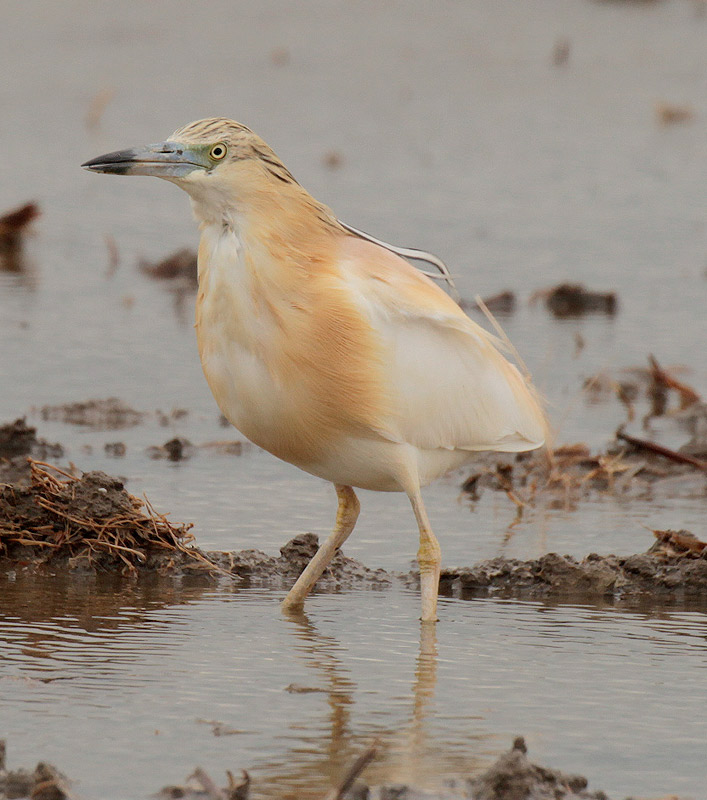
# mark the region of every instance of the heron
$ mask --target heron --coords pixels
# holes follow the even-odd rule
[[[340,221],[332,211],[307,192],[263,139],[245,126],[227,118],[209,118],[186,124],[160,143],[103,154],[81,165],[89,171],[119,175],[156,175],[188,192],[200,232],[195,328],[204,376],[222,413],[246,438],[273,455],[333,484],[339,501],[334,528],[281,602],[283,610],[300,610],[309,592],[354,528],[360,507],[355,488],[408,494],[419,532],[419,566],[422,622],[436,622],[441,552],[423,503],[421,488],[484,451],[518,452],[541,448],[546,438],[546,417],[531,380],[506,357],[502,340],[475,323],[429,275],[402,256],[428,259],[449,278],[443,263],[428,253],[391,246]]]

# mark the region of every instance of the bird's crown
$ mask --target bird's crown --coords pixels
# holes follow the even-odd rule
[[[227,162],[248,159],[259,159],[274,176],[286,183],[297,183],[294,178],[267,143],[246,126],[228,118],[214,117],[192,122],[180,128],[173,133],[169,140],[192,145],[202,145],[211,144],[211,156]]]

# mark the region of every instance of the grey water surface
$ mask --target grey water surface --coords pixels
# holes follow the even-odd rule
[[[145,450],[179,434],[197,445],[240,436],[223,426],[200,370],[191,324],[193,296],[146,279],[136,265],[198,242],[186,196],[166,182],[87,175],[77,165],[98,153],[162,139],[189,120],[221,114],[235,118],[262,134],[303,184],[347,222],[387,241],[435,251],[449,263],[464,298],[516,290],[520,308],[501,320],[546,396],[558,441],[604,446],[626,414],[618,401],[589,403],[581,384],[596,373],[645,365],[649,352],[707,395],[707,54],[705,3],[680,0],[644,3],[558,0],[478,2],[176,2],[8,2],[0,35],[0,211],[36,199],[42,210],[20,272],[0,272],[0,423],[25,414],[41,436],[66,446],[66,462],[127,477],[127,487],[179,521],[190,521],[203,548],[276,550],[297,532],[328,532],[336,503],[331,487],[251,447],[237,457],[199,448],[193,458],[177,464],[148,458]],[[371,780],[437,785],[446,775],[477,771],[523,733],[532,758],[587,777],[612,795],[706,797],[704,760],[705,608],[601,607],[444,599],[435,638],[420,633],[417,595],[398,589],[316,595],[301,620],[282,618],[278,593],[156,581],[135,585],[111,578],[30,580],[15,573],[0,576],[0,734],[8,737],[11,766],[49,759],[77,781],[81,797],[142,797],[202,766],[221,782],[225,769],[250,769],[260,797],[320,796],[372,737],[380,735],[387,752],[367,773]],[[507,497],[488,493],[473,508],[459,493],[466,469],[431,486],[424,495],[448,565],[462,565],[500,554],[528,558],[548,551],[633,553],[649,547],[652,528],[687,528],[705,536],[705,496],[697,492],[629,502],[594,497],[573,510],[530,509],[519,523]],[[404,496],[362,492],[362,517],[345,551],[372,566],[406,570],[417,551],[414,519]],[[42,420],[41,406],[111,396],[149,414],[142,425],[110,432]],[[529,295],[566,279],[619,294],[617,315],[556,321]],[[661,124],[655,112],[659,103],[690,106],[695,118],[682,124]],[[109,458],[103,445],[119,440],[127,446],[124,459]],[[100,93],[108,102],[96,125],[86,121]],[[202,720],[215,720],[238,732],[217,738]],[[678,445],[678,433],[668,424],[649,432]],[[115,242],[120,260],[112,271],[106,237]],[[554,64],[553,53],[566,40],[567,63]],[[162,425],[155,412],[188,411]],[[318,691],[287,692],[291,683]]]

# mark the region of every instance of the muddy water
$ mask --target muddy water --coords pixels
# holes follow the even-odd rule
[[[68,460],[128,477],[128,486],[177,518],[194,521],[201,546],[232,549],[254,546],[273,552],[295,532],[328,530],[335,500],[329,487],[253,449],[238,458],[201,451],[183,464],[149,460],[144,449],[180,434],[196,444],[238,436],[222,426],[198,365],[191,323],[191,296],[179,297],[137,272],[138,257],[155,258],[197,241],[185,195],[161,181],[100,178],[80,172],[78,163],[99,152],[163,138],[184,122],[214,113],[236,117],[264,135],[303,183],[343,219],[385,239],[437,251],[450,263],[464,296],[515,289],[522,308],[503,322],[548,397],[560,440],[604,444],[625,414],[617,403],[588,404],[579,389],[588,375],[638,364],[652,351],[663,364],[689,364],[685,379],[706,395],[706,223],[707,17],[689,0],[643,4],[550,1],[525,6],[510,1],[485,4],[275,3],[6,3],[9,24],[2,27],[0,206],[4,209],[35,198],[45,212],[27,249],[25,272],[0,274],[0,420],[27,413],[43,437],[66,444]],[[704,614],[698,609],[638,611],[446,600],[436,643],[419,642],[416,596],[397,591],[317,597],[305,623],[280,619],[274,595],[181,587],[8,582],[3,577],[0,698],[14,759],[49,758],[79,780],[86,796],[143,795],[200,764],[221,775],[224,768],[250,767],[274,792],[322,786],[370,735],[381,732],[391,751],[373,770],[376,777],[434,783],[446,771],[474,770],[523,732],[535,757],[583,773],[610,793],[703,795],[704,766],[696,756],[707,733],[696,699],[704,682]],[[457,474],[430,488],[425,496],[448,564],[463,564],[500,553],[528,557],[550,550],[634,552],[648,546],[646,528],[687,527],[704,534],[704,496],[698,493],[625,504],[603,498],[585,502],[576,512],[537,510],[510,529],[516,511],[504,497],[485,495],[473,511],[459,496]],[[373,566],[405,570],[416,549],[411,513],[402,497],[363,493],[363,515],[347,551]],[[161,425],[155,415],[128,431],[95,431],[42,420],[32,407],[112,395],[143,411],[187,409],[188,415]],[[619,315],[560,322],[525,302],[532,291],[566,279],[619,292]],[[696,119],[681,125],[658,124],[655,103],[689,104]],[[96,128],[85,125],[92,99],[105,90],[115,93]],[[215,719],[244,732],[217,738],[196,718]],[[552,49],[560,38],[571,44],[566,65],[552,65]],[[106,234],[116,242],[120,261],[111,275]],[[104,444],[124,441],[126,457],[109,459]],[[292,682],[328,690],[303,695],[284,691]],[[652,433],[675,445],[679,432],[664,424]],[[342,156],[337,170],[325,165],[331,151]]]

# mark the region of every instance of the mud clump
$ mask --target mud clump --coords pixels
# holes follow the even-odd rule
[[[475,778],[467,779],[466,786],[468,792],[465,797],[472,797],[476,800],[567,800],[609,800],[606,794],[600,791],[588,791],[588,780],[582,776],[565,774],[559,771],[532,763],[527,757],[527,748],[523,737],[517,737],[509,751],[501,755],[495,763],[485,772]]]
[[[189,532],[190,525],[175,525],[159,514],[147,502],[128,494],[121,480],[98,471],[84,473],[80,478],[31,460],[30,485],[0,485],[0,560],[25,567],[58,566],[96,570],[117,570],[127,574],[136,574],[140,568],[159,571],[194,569],[219,570],[196,548],[187,546],[194,538]]]
[[[452,592],[457,586],[462,596],[495,595],[529,598],[579,599],[588,600],[634,598],[643,596],[664,601],[707,597],[707,545],[685,531],[655,531],[657,542],[646,553],[624,556],[591,554],[580,560],[554,553],[544,555],[537,559],[525,561],[501,558],[489,559],[469,568],[442,570],[441,584],[445,592]]]
[[[103,400],[91,400],[51,406],[47,405],[40,409],[41,418],[45,421],[58,421],[63,423],[89,427],[98,430],[114,430],[136,426],[142,422],[145,413],[134,410],[115,397],[111,397]]]
[[[590,313],[598,313],[612,316],[618,311],[618,300],[615,292],[600,292],[589,290],[581,284],[570,284],[564,283],[551,288],[537,291],[531,298],[531,303],[538,299],[543,299],[548,310],[557,318],[575,317]]]
[[[261,551],[252,549],[234,552],[207,552],[206,556],[224,570],[241,578],[249,585],[288,587],[302,572],[318,549],[318,537],[310,532],[295,537],[281,548],[279,556],[271,556]],[[337,590],[363,584],[375,586],[386,586],[392,584],[393,576],[381,569],[370,569],[359,562],[338,552],[317,582],[316,589]]]
[[[0,483],[15,483],[29,480],[30,468],[26,457],[31,455],[41,460],[48,458],[60,458],[64,452],[61,445],[49,443],[42,439],[38,439],[35,428],[26,424],[25,418],[19,418],[12,422],[0,426]]]
[[[5,766],[6,745],[4,740],[0,740],[0,800],[12,800],[16,798],[31,798],[35,800],[68,800],[71,796],[69,790],[69,782],[66,777],[50,764],[40,761],[32,771],[25,769],[7,770]]]
[[[37,442],[36,435],[36,429],[27,425],[24,418],[19,418],[13,422],[0,426],[0,457],[7,458],[19,455],[24,455],[29,454]]]
[[[190,441],[182,437],[176,437],[166,442],[161,446],[154,446],[147,448],[147,455],[151,458],[156,460],[165,459],[170,461],[177,462],[190,458],[194,452],[194,447]]]

